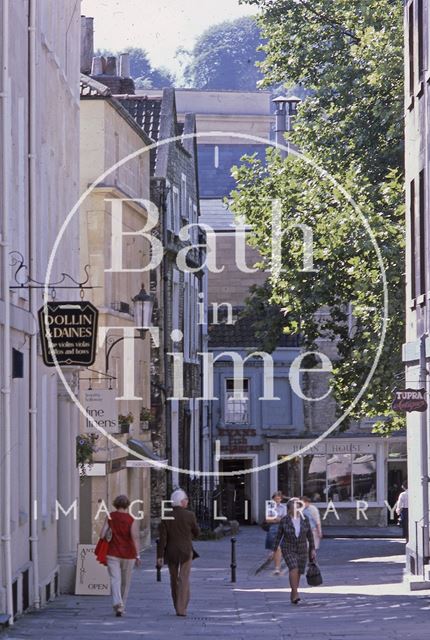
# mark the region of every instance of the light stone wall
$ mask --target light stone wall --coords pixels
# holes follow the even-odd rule
[[[143,153],[108,174],[88,196],[80,207],[80,229],[81,267],[90,264],[92,289],[88,297],[100,311],[99,326],[108,326],[113,328],[108,334],[112,339],[122,337],[122,332],[114,327],[135,326],[133,317],[114,308],[120,302],[132,305],[131,299],[140,291],[141,285],[149,292],[149,272],[129,273],[109,273],[112,263],[111,249],[112,245],[112,201],[128,198],[149,200],[149,153]],[[124,110],[107,99],[83,99],[81,105],[81,190],[85,189],[121,159],[145,147],[145,141]],[[143,499],[145,516],[141,523],[142,545],[147,544],[149,535],[150,499],[150,469],[126,469],[127,451],[99,434],[94,461],[106,462],[107,476],[86,478],[85,483],[90,483],[91,488],[85,487],[84,493],[89,492],[89,499],[82,500],[81,531],[86,538],[83,542],[96,542],[103,519],[96,521],[95,516],[103,500],[111,510],[113,499],[120,494],[128,494],[131,500]],[[125,447],[129,436],[149,442],[148,433],[140,431],[139,416],[141,407],[150,408],[150,358],[149,335],[144,340],[136,339],[133,346],[135,355],[135,393],[142,401],[117,401],[118,415],[132,413],[134,418],[129,434],[115,434],[116,441]],[[124,236],[123,241],[123,269],[141,269],[149,260],[149,242],[136,236]],[[147,211],[142,203],[123,203],[123,232],[137,232],[147,223]],[[109,373],[116,378],[112,383],[118,397],[122,395],[124,366],[123,350],[124,342],[114,346],[109,359]],[[99,348],[96,361],[92,369],[105,372],[105,344]],[[106,388],[109,383],[101,379],[92,383],[94,388]],[[91,373],[85,372],[81,377],[91,377]],[[115,469],[111,469],[111,462],[115,461]],[[85,425],[82,417],[81,428]]]
[[[44,282],[49,255],[63,223],[79,196],[79,74],[80,6],[73,0],[43,0],[36,3],[35,45],[36,49],[36,92],[32,99],[35,107],[36,179],[33,186],[36,202],[36,226],[31,231],[35,235],[36,253],[31,278]],[[67,429],[71,435],[77,427],[77,412],[69,412],[70,424],[58,424],[58,394],[62,388],[54,369],[45,368],[39,355],[35,383],[37,387],[37,436],[31,447],[37,447],[38,469],[37,489],[38,507],[39,592],[42,604],[46,597],[46,585],[52,583],[60,562],[61,544],[58,539],[59,526],[55,519],[55,501],[62,489],[61,482],[67,482],[70,496],[76,495],[77,475],[73,449],[69,449],[61,464],[59,475],[58,429]],[[12,294],[12,325],[11,346],[24,353],[24,378],[11,380],[12,435],[11,459],[12,477],[12,574],[18,585],[17,609],[22,610],[22,572],[29,569],[30,605],[34,602],[36,594],[33,583],[33,564],[30,548],[30,480],[29,397],[30,373],[29,336],[37,330],[35,320],[29,312],[29,291],[24,289]],[[11,83],[10,104],[10,162],[0,170],[6,173],[10,188],[10,207],[8,212],[0,211],[0,218],[8,214],[10,229],[10,251],[21,251],[27,266],[29,262],[29,89],[29,58],[28,35],[30,1],[9,2],[9,74]],[[78,240],[78,225],[76,217],[67,228],[52,267],[51,280],[58,280],[64,271],[79,279]],[[3,557],[0,563],[0,611],[5,611],[3,561]],[[0,288],[0,361],[3,357],[2,347],[4,308],[2,303],[3,293]],[[57,290],[58,299],[73,299],[77,292]],[[0,510],[4,505],[5,496],[0,494]],[[3,407],[0,405],[0,421],[3,425]],[[75,528],[72,522],[69,527],[72,538]],[[68,551],[75,549],[76,537]],[[0,450],[5,451],[0,434]],[[8,142],[0,139],[0,148]],[[26,274],[21,273],[20,278],[25,280]],[[42,305],[42,295],[37,298]],[[14,275],[11,269],[11,285]],[[1,108],[1,119],[5,111]]]
[[[430,328],[429,294],[430,272],[429,249],[430,245],[429,224],[430,213],[429,164],[430,126],[428,121],[430,92],[429,82],[430,42],[430,4],[428,0],[423,0],[422,33],[423,66],[421,78],[419,72],[419,16],[417,0],[405,3],[405,88],[404,105],[405,127],[406,247],[406,338],[403,347],[403,358],[406,368],[406,378],[397,386],[411,388],[429,387],[430,343],[428,336]],[[408,480],[409,506],[409,541],[406,548],[406,565],[408,573],[423,575],[423,556],[429,555],[428,548],[423,550],[423,539],[427,534],[423,533],[423,517],[430,507],[423,490],[430,463],[430,458],[425,456],[425,440],[430,441],[430,415],[428,409],[425,413],[411,412],[407,414]],[[414,34],[412,61],[409,55],[409,41],[410,25]],[[421,267],[426,280],[422,293],[418,288]],[[414,296],[412,289],[413,261],[415,266],[417,289]],[[424,171],[423,191],[420,195],[420,171]],[[423,242],[424,254],[420,260],[422,230],[424,234]],[[430,580],[430,573],[427,558],[426,575]],[[425,344],[420,355],[420,340]],[[408,23],[412,12],[413,24]],[[411,66],[415,75],[410,78]],[[426,369],[427,373],[423,375],[422,369]],[[422,216],[423,230],[420,222]],[[413,192],[412,181],[415,187]]]

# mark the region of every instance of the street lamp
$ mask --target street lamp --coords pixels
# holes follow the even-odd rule
[[[134,312],[135,324],[137,328],[148,327],[152,325],[152,315],[154,303],[153,296],[147,293],[143,284],[142,283],[139,293],[132,298],[134,305]]]
[[[153,296],[147,293],[143,284],[142,284],[139,293],[132,298],[132,302],[134,303],[134,314],[135,326],[139,330],[138,339],[144,339],[148,329],[152,324],[152,317],[154,302]],[[124,336],[118,338],[113,341],[114,336],[112,336],[112,341],[107,349],[105,359],[105,370],[107,374],[109,371],[109,359],[111,351],[117,344],[125,339]],[[108,344],[108,340],[106,340],[106,347]]]
[[[301,100],[298,96],[280,96],[272,100],[275,106],[275,115],[276,119],[275,126],[275,139],[277,147],[281,147],[285,145],[284,133],[292,131],[293,125],[292,120],[297,114],[297,108]],[[286,153],[281,151],[281,155],[284,157]],[[290,146],[288,142],[286,146]]]

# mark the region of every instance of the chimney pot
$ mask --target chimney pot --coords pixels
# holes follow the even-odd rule
[[[103,72],[102,58],[100,57],[93,57],[92,62],[91,72],[91,76],[97,76],[102,74]]]
[[[130,58],[129,53],[121,53],[119,57],[119,75],[124,78],[130,78]]]
[[[116,76],[117,74],[117,60],[116,56],[108,56],[106,62],[105,71],[104,71],[106,75]]]
[[[80,62],[81,72],[85,74],[89,74],[91,70],[92,56],[93,58],[94,39],[93,18],[91,17],[81,16],[81,58]]]

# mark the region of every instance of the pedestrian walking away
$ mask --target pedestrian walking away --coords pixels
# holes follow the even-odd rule
[[[399,496],[396,505],[396,512],[399,517],[399,521],[401,525],[404,539],[408,542],[409,536],[408,508],[408,494],[407,483],[406,481],[402,483],[402,491]]]
[[[112,502],[115,509],[106,519],[101,530],[100,537],[108,540],[109,544],[107,552],[107,565],[111,583],[111,588],[114,611],[117,617],[123,616],[130,586],[133,568],[140,565],[140,553],[139,524],[128,512],[130,502],[127,496],[121,494]]]
[[[321,540],[323,536],[322,530],[320,513],[317,507],[311,503],[310,498],[306,496],[302,496],[301,500],[304,506],[303,514],[308,517],[311,526],[312,532],[314,538],[315,548],[317,550],[319,549]]]
[[[314,562],[316,559],[316,554],[313,534],[309,520],[302,512],[303,508],[303,504],[299,499],[293,498],[287,504],[287,514],[281,521],[278,526],[278,530],[274,545],[274,554],[280,545],[282,554],[289,571],[289,578],[291,589],[290,599],[293,604],[297,604],[300,600],[298,592],[300,577],[305,571],[307,560]]]
[[[273,552],[273,558],[275,567],[274,574],[279,576],[280,574],[282,555],[280,547],[275,551],[274,545],[278,530],[279,523],[287,515],[287,509],[286,505],[282,503],[283,495],[281,491],[276,491],[272,496],[272,500],[268,505],[266,511],[266,524],[270,526],[266,533],[265,546],[266,550],[270,551],[269,557],[271,558]]]
[[[187,509],[188,505],[188,496],[182,489],[177,489],[171,494],[172,511],[166,510],[165,515],[160,524],[159,531],[159,539],[157,551],[157,562],[160,567],[167,562],[170,576],[172,599],[177,616],[186,616],[190,597],[190,576],[192,560],[199,556],[193,549],[192,540],[201,534],[194,513]]]

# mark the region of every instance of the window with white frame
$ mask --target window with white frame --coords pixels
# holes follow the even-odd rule
[[[214,168],[218,169],[219,167],[219,147],[220,146],[216,145],[214,147]]]
[[[191,281],[192,289],[191,287],[192,303],[192,313],[191,336],[191,342],[190,353],[192,361],[198,362],[197,353],[199,349],[199,335],[198,312],[198,304],[199,300],[198,295],[199,290],[198,287],[198,279],[193,273],[191,276]]]
[[[178,187],[173,186],[172,192],[172,196],[173,222],[172,227],[173,231],[177,234],[179,233],[180,223],[180,196]]]
[[[188,211],[187,184],[186,175],[182,173],[181,178],[181,227],[188,223]]]
[[[283,455],[278,456],[279,463],[277,472],[279,489],[289,496],[296,495],[307,495],[312,501],[325,503],[330,500],[336,503],[349,504],[358,500],[364,500],[368,502],[375,502],[377,498],[377,467],[376,452],[364,451],[360,453],[323,453],[317,452],[293,457],[282,463]]]
[[[184,360],[187,362],[197,362],[197,354],[199,347],[198,303],[198,280],[195,275],[186,272],[184,276]]]
[[[191,334],[192,320],[192,301],[191,294],[190,277],[190,273],[186,272],[184,274],[184,361],[189,363],[190,359]]]
[[[173,271],[172,287],[173,285],[172,316],[172,330],[176,330],[180,329],[180,317],[179,313],[180,303],[181,288],[179,271],[175,268]],[[180,341],[172,341],[172,352],[182,352],[182,345]]]
[[[193,227],[192,236],[192,244],[197,245],[199,241],[199,227],[197,226],[199,221],[198,219],[197,210],[197,205],[193,204],[192,207],[192,221],[195,226]]]
[[[166,225],[168,230],[173,231],[174,229],[174,218],[173,214],[172,195],[172,188],[170,182],[166,179]]]
[[[225,381],[224,414],[225,422],[233,424],[249,424],[249,379],[237,379],[235,384],[235,380],[232,378],[227,378]]]

